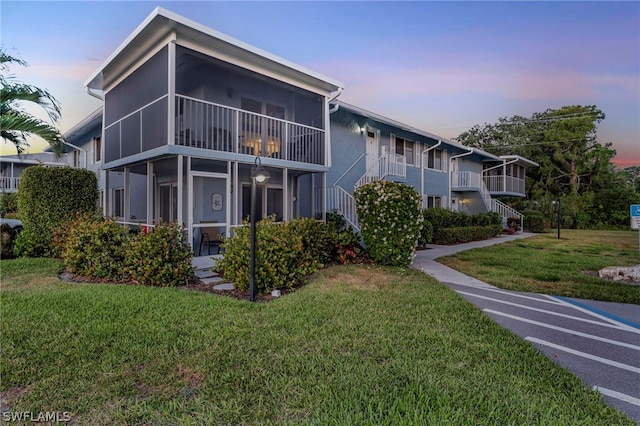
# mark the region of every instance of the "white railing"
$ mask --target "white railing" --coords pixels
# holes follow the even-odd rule
[[[357,217],[355,200],[353,196],[341,187],[337,185],[327,188],[327,211],[338,210],[356,232],[361,231]]]
[[[175,144],[212,150],[275,158],[299,162],[323,165],[326,163],[325,152],[325,131],[321,129],[209,102],[183,96],[176,96],[176,127]]]
[[[492,208],[492,199],[490,194],[483,180],[481,178],[480,180],[480,192],[485,206],[489,211],[493,211]]]
[[[452,188],[471,188],[480,189],[482,184],[481,174],[477,173],[468,171],[464,171],[460,172],[451,172],[452,180],[451,184]]]
[[[354,190],[365,184],[383,179],[387,176],[406,178],[406,157],[402,155],[385,153],[380,157],[375,165],[367,170],[365,174],[354,184]]]
[[[13,192],[17,191],[20,182],[20,178],[18,177],[0,177],[0,191],[9,192]]]
[[[523,219],[524,215],[521,213],[510,207],[504,203],[496,199],[491,199],[491,211],[497,212],[504,218],[518,218],[520,221],[520,229],[523,230]]]
[[[525,180],[509,176],[499,175],[493,176],[484,176],[483,179],[487,187],[490,192],[512,193],[521,194],[525,194]]]
[[[404,155],[394,154],[388,154],[388,160],[386,163],[386,172],[384,176],[390,176],[397,177],[406,178],[406,158]]]

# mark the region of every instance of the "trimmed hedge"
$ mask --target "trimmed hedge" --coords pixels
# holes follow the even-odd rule
[[[455,244],[481,240],[492,238],[502,234],[502,225],[490,225],[488,226],[477,226],[453,227],[441,229],[434,233],[434,242],[437,244]]]
[[[419,238],[422,227],[423,215],[420,208],[421,195],[410,186],[400,183],[382,180],[369,183],[357,188],[354,194],[356,202],[356,209],[366,250],[373,260],[380,264],[394,266],[409,266],[415,255],[415,248]]]
[[[52,255],[53,231],[64,224],[71,217],[77,213],[87,213],[92,214],[97,211],[98,191],[97,178],[94,172],[82,169],[75,169],[68,167],[52,167],[34,166],[26,169],[21,177],[18,193],[18,208],[25,230],[19,234],[16,240],[15,250],[18,255],[31,257],[48,256]]]
[[[472,215],[465,212],[456,212],[441,208],[431,208],[423,210],[425,223],[429,222],[432,226],[432,242],[435,244],[454,244],[486,239],[502,234],[502,216],[495,212],[479,213]],[[431,242],[428,239],[429,235],[425,233],[421,237],[421,241]]]

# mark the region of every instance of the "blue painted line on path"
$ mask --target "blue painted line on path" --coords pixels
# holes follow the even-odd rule
[[[582,303],[576,301],[566,297],[558,296],[553,296],[556,298],[566,302],[585,309],[605,317],[624,324],[630,326],[634,328],[640,329],[640,324],[630,321],[607,312]]]

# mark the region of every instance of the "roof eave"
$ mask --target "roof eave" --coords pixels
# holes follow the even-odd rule
[[[127,56],[138,57],[142,53],[138,50],[147,50],[161,41],[173,30],[178,34],[207,46],[207,41],[222,42],[226,49],[240,55],[244,56],[253,63],[264,65],[265,61],[275,70],[283,74],[311,84],[329,93],[334,92],[344,87],[342,83],[253,46],[160,7],[156,7],[152,13],[146,18],[90,77],[85,83],[86,87],[96,90],[103,90],[110,82],[104,80],[105,71],[119,61],[124,61]]]

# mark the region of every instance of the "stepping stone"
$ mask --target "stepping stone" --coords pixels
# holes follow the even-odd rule
[[[197,278],[200,279],[213,277],[219,275],[215,272],[208,269],[199,269],[194,272],[194,273]]]
[[[232,290],[234,289],[233,284],[229,283],[222,283],[224,284],[219,284],[213,287],[214,290]]]
[[[206,278],[199,280],[202,282],[206,284],[213,284],[222,282],[224,279],[218,276],[213,276],[215,277]]]

